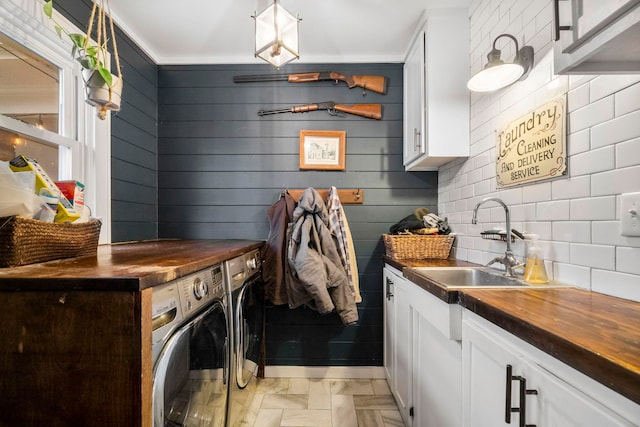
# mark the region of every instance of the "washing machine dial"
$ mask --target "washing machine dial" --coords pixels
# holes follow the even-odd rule
[[[201,280],[198,276],[194,281],[192,286],[193,292],[194,295],[197,300],[201,300],[202,298],[208,294],[208,287],[206,282]]]
[[[257,260],[254,258],[250,258],[246,260],[246,265],[249,270],[253,270],[257,268]]]

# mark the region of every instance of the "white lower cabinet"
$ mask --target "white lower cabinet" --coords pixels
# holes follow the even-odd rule
[[[409,305],[408,291],[412,285],[404,278],[398,270],[390,267],[385,267],[383,276],[385,289],[385,307],[384,312],[385,322],[384,339],[385,343],[384,364],[388,376],[387,381],[406,425],[411,425],[409,413],[411,409],[410,398],[412,382],[411,374],[411,331],[409,322],[410,317],[407,313]]]
[[[638,426],[640,422],[639,406],[627,399],[489,322],[468,311],[463,311],[462,340],[463,415],[465,427],[525,426],[530,427],[599,427]]]
[[[462,425],[461,400],[461,346],[460,341],[461,307],[456,304],[448,304],[404,278],[399,271],[387,265],[384,270],[385,313],[384,354],[388,382],[406,425],[423,427],[458,426]]]

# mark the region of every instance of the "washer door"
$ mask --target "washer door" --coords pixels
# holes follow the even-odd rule
[[[235,331],[236,343],[236,381],[239,388],[245,388],[256,374],[259,365],[263,336],[264,314],[264,302],[262,285],[262,281],[259,276],[255,276],[243,285],[236,301],[236,315],[235,319],[237,327]]]
[[[178,329],[169,339],[163,348],[154,367],[153,390],[154,427],[175,426],[225,426],[227,414],[230,352],[229,345],[229,324],[225,307],[221,302],[217,301],[202,313]]]

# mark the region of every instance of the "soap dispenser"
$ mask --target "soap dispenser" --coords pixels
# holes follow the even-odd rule
[[[538,245],[538,235],[532,234],[527,236],[528,244],[524,276],[524,281],[531,284],[545,284],[549,282],[541,249]]]

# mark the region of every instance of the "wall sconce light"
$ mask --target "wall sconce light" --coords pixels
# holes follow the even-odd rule
[[[534,57],[534,52],[533,47],[527,45],[518,50],[518,43],[515,37],[509,34],[502,34],[497,36],[493,43],[493,48],[487,56],[488,62],[483,69],[470,78],[467,84],[468,89],[475,92],[488,92],[503,88],[527,77],[533,65]],[[505,63],[500,57],[502,52],[496,48],[496,41],[502,37],[508,37],[515,43],[516,53],[513,63]]]
[[[251,17],[255,19],[255,56],[260,58],[268,62],[277,67],[281,67],[295,59],[299,59],[299,55],[298,51],[299,45],[299,17],[295,17],[279,5],[278,0],[274,0],[273,3],[261,12]]]

